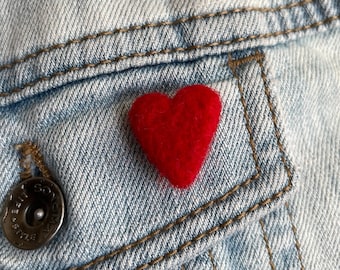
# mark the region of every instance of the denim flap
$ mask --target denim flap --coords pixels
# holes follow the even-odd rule
[[[263,52],[246,51],[243,55],[222,55],[202,58],[191,62],[152,66],[94,78],[67,85],[58,90],[40,95],[2,110],[2,122],[7,128],[2,131],[4,159],[5,183],[2,188],[2,198],[10,187],[18,181],[19,165],[17,154],[12,146],[26,140],[34,141],[40,146],[47,163],[64,190],[67,203],[67,222],[58,236],[47,246],[40,250],[25,253],[15,250],[2,238],[3,245],[23,259],[27,256],[48,256],[47,262],[58,260],[61,267],[77,266],[89,263],[94,265],[110,258],[110,267],[127,267],[143,269],[169,259],[177,253],[188,252],[189,258],[213,242],[234,230],[257,210],[277,202],[292,186],[292,172],[281,141],[277,118],[266,77]],[[171,94],[178,88],[194,83],[208,84],[219,92],[223,105],[221,120],[208,157],[194,185],[185,191],[172,188],[148,162],[131,133],[127,120],[127,113],[134,99],[142,94],[156,90]],[[45,263],[37,259],[24,267],[34,267]],[[79,254],[76,259],[65,254]],[[198,250],[190,251],[190,246],[195,246]]]

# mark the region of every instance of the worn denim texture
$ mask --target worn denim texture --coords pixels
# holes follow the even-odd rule
[[[206,1],[118,1],[113,2],[33,1],[27,2],[1,1],[0,100],[0,207],[9,189],[19,181],[19,156],[13,145],[30,140],[39,146],[48,166],[64,191],[67,207],[67,219],[59,234],[47,245],[35,251],[21,251],[11,246],[0,230],[0,269],[78,269],[89,267],[101,269],[336,269],[339,265],[339,204],[340,116],[339,112],[340,58],[340,4],[338,0],[292,2],[277,0],[271,1],[212,2]],[[185,191],[173,188],[146,159],[130,130],[127,119],[127,113],[133,101],[142,94],[157,91],[171,95],[181,87],[198,83],[209,85],[219,92],[223,106],[220,123],[208,156],[194,185]]]

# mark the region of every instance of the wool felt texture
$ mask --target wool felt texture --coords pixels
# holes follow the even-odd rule
[[[157,92],[146,94],[136,99],[129,112],[129,120],[131,128],[136,138],[148,159],[157,168],[161,175],[167,178],[173,186],[180,188],[187,188],[193,183],[206,157],[213,137],[216,131],[219,121],[222,106],[218,93],[207,86],[201,85],[193,85],[180,89],[173,98],[169,98],[167,95]]]

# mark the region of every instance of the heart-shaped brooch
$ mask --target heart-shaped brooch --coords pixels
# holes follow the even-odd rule
[[[133,132],[150,162],[155,165],[161,175],[165,177],[176,187],[181,188],[185,188],[191,185],[194,181],[206,157],[213,137],[216,131],[218,124],[222,105],[218,93],[206,86],[202,85],[192,85],[179,90],[175,96],[171,98],[164,94],[158,92],[146,94],[136,99],[129,112],[129,121]]]

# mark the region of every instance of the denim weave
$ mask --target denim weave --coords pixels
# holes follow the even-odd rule
[[[30,251],[19,250],[10,245],[0,230],[0,269],[13,269],[161,269],[336,269],[339,265],[339,200],[340,120],[339,108],[340,32],[340,4],[339,0],[271,1],[150,1],[33,1],[25,2],[0,0],[0,43],[0,204],[2,208],[7,193],[20,179],[19,154],[13,145],[30,140],[39,146],[49,169],[64,191],[67,207],[66,222],[53,240],[41,249]],[[133,101],[142,94],[158,91],[173,96],[178,88],[198,83],[210,86],[220,94],[223,108],[219,125],[208,156],[194,185],[185,191],[173,188],[146,159],[130,130],[127,119],[128,111]]]

